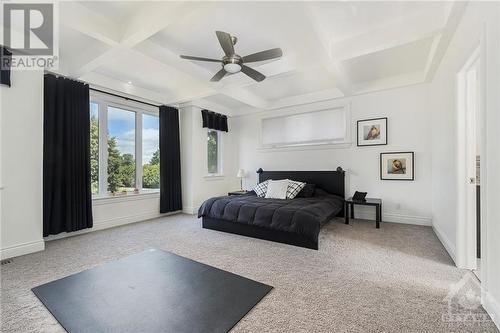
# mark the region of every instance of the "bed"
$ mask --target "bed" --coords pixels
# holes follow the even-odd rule
[[[340,167],[335,171],[265,171],[259,169],[259,183],[269,179],[289,179],[316,185],[315,195],[309,198],[277,199],[260,198],[252,191],[245,195],[216,197],[207,200],[199,207],[198,216],[202,218],[202,226],[205,228],[294,245],[317,250],[319,233],[322,226],[336,216],[343,216],[345,191],[344,178],[344,172]]]

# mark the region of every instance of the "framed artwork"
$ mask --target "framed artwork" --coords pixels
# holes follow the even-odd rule
[[[380,174],[381,180],[401,180],[414,181],[414,152],[390,152],[388,153],[380,153]]]
[[[387,128],[388,124],[387,118],[373,118],[375,119],[357,120],[357,146],[368,146],[383,145],[387,145]]]

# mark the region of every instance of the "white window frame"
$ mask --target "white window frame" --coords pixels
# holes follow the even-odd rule
[[[144,193],[146,191],[149,193],[157,193],[161,189],[143,189],[142,148],[143,143],[142,140],[142,118],[143,114],[153,115],[159,117],[159,112],[158,108],[135,102],[126,100],[125,99],[97,92],[91,91],[90,96],[90,102],[98,104],[99,143],[99,193],[93,194],[93,198],[106,197],[110,196],[107,190],[108,174],[107,175],[108,164],[108,151],[107,147],[108,125],[108,107],[113,107],[127,111],[134,112],[135,116],[135,187]]]
[[[208,140],[208,135],[210,131],[213,131],[217,133],[217,172],[215,173],[210,173],[208,170],[208,143],[205,148],[206,158],[206,163],[207,177],[219,177],[223,176],[222,154],[222,138],[221,131],[211,129],[207,129],[206,133],[206,137]]]

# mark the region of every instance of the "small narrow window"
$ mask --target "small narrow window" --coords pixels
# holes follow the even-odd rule
[[[91,193],[96,195],[99,191],[99,124],[98,120],[99,114],[99,106],[96,102],[91,102],[90,105],[90,151],[91,173]]]
[[[220,173],[219,152],[219,146],[220,144],[219,139],[219,135],[218,131],[212,130],[208,130],[207,141],[207,160],[208,174],[216,174]]]
[[[143,114],[142,135],[142,152],[143,174],[143,188],[150,189],[159,189],[160,185],[160,172],[159,137],[159,117],[153,115]]]

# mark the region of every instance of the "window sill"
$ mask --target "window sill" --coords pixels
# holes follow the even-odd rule
[[[110,194],[105,194],[95,195],[92,197],[92,201],[93,205],[103,205],[113,203],[140,200],[155,198],[160,196],[160,191],[155,189],[156,190],[143,190],[138,193],[131,192],[127,192],[127,194],[119,194],[114,196]]]
[[[327,149],[341,149],[350,148],[353,144],[350,142],[345,142],[330,142],[310,143],[304,144],[284,145],[262,146],[257,148],[257,151],[262,152],[290,151],[316,150]]]
[[[225,175],[221,174],[211,174],[203,176],[204,179],[207,180],[221,180],[225,178]]]

